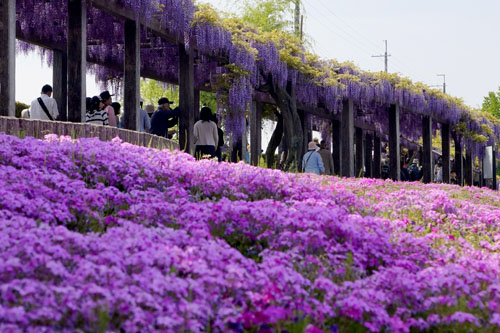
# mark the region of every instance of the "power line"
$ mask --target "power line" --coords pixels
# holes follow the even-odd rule
[[[351,26],[348,22],[334,12],[321,0],[319,1],[324,9],[344,23],[344,26],[350,29],[354,33],[366,41],[373,46],[378,49],[378,46],[371,40]],[[412,75],[423,82],[423,80],[415,73],[419,73],[410,67],[410,71],[405,63],[404,63],[397,58],[393,56],[395,64],[393,64],[394,69],[395,68],[402,73],[407,72],[416,74]],[[355,36],[344,29],[340,26],[334,21],[330,22],[338,26],[340,30],[344,31],[348,35],[357,40]],[[324,15],[324,10],[320,12]],[[360,43],[364,43],[363,41],[357,41]],[[370,53],[374,53],[373,52],[370,48]]]

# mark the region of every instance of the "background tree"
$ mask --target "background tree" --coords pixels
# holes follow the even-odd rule
[[[144,105],[150,104],[156,107],[158,103],[159,98],[165,97],[174,102],[175,105],[178,105],[179,95],[178,88],[175,86],[166,85],[162,84],[155,80],[149,79],[144,79],[146,80],[141,80],[140,85],[141,96],[145,101]]]
[[[500,119],[500,86],[497,93],[493,92],[489,92],[488,96],[485,97],[484,100],[482,107],[482,111],[485,112],[489,113],[495,117]]]
[[[264,31],[271,31],[275,30],[290,31],[294,28],[294,23],[292,19],[296,0],[259,0],[253,1],[247,0],[242,3],[240,11],[242,20],[247,23],[260,28]],[[234,1],[234,3],[239,3],[239,1]]]

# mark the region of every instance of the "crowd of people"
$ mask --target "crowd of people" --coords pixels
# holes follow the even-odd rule
[[[219,162],[223,160],[222,151],[224,144],[224,134],[219,125],[217,117],[209,107],[201,107],[199,121],[195,122],[193,133],[196,158],[216,158]],[[155,111],[154,105],[147,105],[143,109],[143,103],[141,99],[139,112],[140,117],[139,132],[147,132],[155,135],[172,139],[176,132],[173,128],[178,124],[180,113],[179,107],[171,108],[173,102],[162,96],[158,101],[158,106]],[[85,122],[95,125],[116,127],[120,128],[124,127],[124,115],[121,111],[121,104],[113,101],[113,95],[108,91],[104,91],[98,96],[86,98],[86,113]],[[326,142],[315,139],[308,144],[308,150],[304,155],[302,161],[302,171],[311,173],[329,175],[334,175],[334,166],[332,154]],[[60,119],[56,100],[52,96],[53,88],[49,85],[43,85],[40,97],[33,100],[29,109],[23,110],[21,116],[25,118],[43,120],[56,120]],[[401,181],[420,181],[423,177],[422,167],[413,153],[411,157],[406,150],[401,156]],[[388,147],[384,146],[382,150],[381,176],[384,180],[390,177],[390,169],[387,151]],[[442,160],[439,158],[434,162],[433,181],[437,183],[443,182]],[[450,184],[458,184],[457,174],[453,166],[450,175]],[[249,164],[249,145],[244,158]],[[240,150],[240,159],[243,159],[242,155]],[[234,162],[238,158],[232,158]],[[241,142],[235,145],[240,146]]]
[[[155,135],[172,139],[176,132],[173,128],[179,123],[180,110],[178,107],[171,109],[173,102],[162,96],[158,101],[157,109],[152,105],[147,105],[143,109],[143,100],[140,101],[139,118],[139,131],[150,133]],[[200,112],[200,120],[195,123],[193,136],[196,147],[196,158],[216,158],[222,162],[222,147],[224,146],[223,131],[218,125],[218,120],[209,107],[203,107]],[[114,95],[107,91],[103,91],[100,95],[86,98],[86,111],[85,122],[92,125],[116,127],[121,128],[125,127],[124,113],[121,112],[121,104],[113,100]],[[30,108],[22,111],[22,117],[39,120],[59,120],[60,118],[56,100],[52,96],[53,88],[49,85],[43,85],[40,96],[32,101]]]

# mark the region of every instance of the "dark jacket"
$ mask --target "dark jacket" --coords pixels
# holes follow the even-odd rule
[[[156,110],[152,117],[151,122],[151,126],[150,133],[153,134],[164,137],[166,137],[168,132],[168,128],[174,127],[178,122],[179,112],[179,108],[176,108],[172,110],[168,110],[160,109]]]

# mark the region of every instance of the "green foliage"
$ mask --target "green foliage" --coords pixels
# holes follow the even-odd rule
[[[215,113],[217,109],[217,103],[215,94],[208,92],[201,91],[200,94],[200,107],[206,106],[210,108],[211,109],[213,113]]]
[[[141,96],[144,100],[145,105],[149,104],[157,106],[159,98],[165,97],[174,102],[175,105],[178,105],[179,98],[179,94],[178,90],[176,86],[165,86],[161,84],[157,81],[150,79],[141,80],[140,84]]]
[[[244,22],[268,32],[276,30],[280,30],[287,31],[294,26],[292,19],[295,0],[259,0],[253,1],[245,0],[242,6],[241,18]]]
[[[15,115],[18,119],[19,117],[20,119],[22,110],[30,108],[30,106],[21,102],[16,102],[16,106]]]
[[[493,92],[489,92],[487,96],[484,99],[484,101],[482,107],[482,111],[486,113],[488,113],[494,116],[495,117],[500,119],[500,86],[497,93]]]

